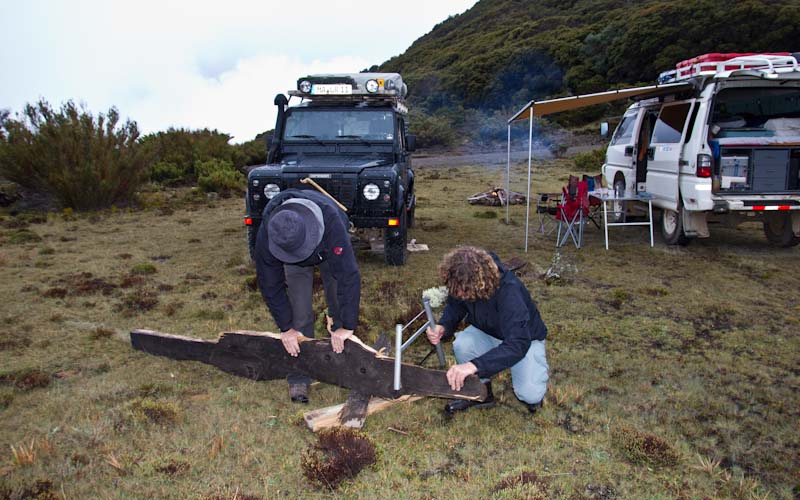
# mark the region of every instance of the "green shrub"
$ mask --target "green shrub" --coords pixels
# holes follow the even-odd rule
[[[26,105],[22,114],[13,118],[7,113],[0,114],[0,175],[29,189],[50,196],[62,206],[82,210],[104,208],[119,202],[129,202],[145,176],[148,164],[138,144],[139,133],[136,123],[129,120],[119,125],[120,116],[118,110],[112,107],[106,114],[99,113],[96,118],[84,108],[68,101],[55,111],[44,99],[33,105]]]
[[[595,172],[599,171],[605,161],[607,147],[603,147],[575,155],[574,159],[576,166],[578,172]]]
[[[150,177],[152,181],[162,184],[173,184],[186,178],[189,172],[189,170],[180,166],[173,162],[163,161],[159,161],[154,164],[152,168]]]
[[[414,113],[410,121],[410,125],[411,131],[417,136],[416,143],[419,148],[436,147],[445,147],[453,145],[456,141],[456,131],[452,123],[446,117],[437,115],[431,116],[420,113]]]
[[[232,163],[228,161],[216,159],[211,159],[197,165],[196,169],[198,177],[198,184],[201,189],[206,192],[215,192],[224,195],[243,192],[245,188],[245,180],[244,175],[234,169]]]

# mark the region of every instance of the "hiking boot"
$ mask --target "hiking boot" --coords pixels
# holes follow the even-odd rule
[[[541,402],[531,404],[522,402],[527,408],[528,410],[532,415],[536,413],[539,409],[543,407],[544,400],[539,401]]]
[[[491,382],[485,382],[487,390],[487,398],[483,401],[461,400],[455,400],[448,403],[445,407],[445,412],[450,415],[473,408],[492,408],[495,404],[495,400],[492,391]]]
[[[296,383],[289,383],[289,395],[292,402],[301,403],[308,403],[308,384]]]

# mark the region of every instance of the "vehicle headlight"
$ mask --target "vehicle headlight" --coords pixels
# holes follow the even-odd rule
[[[380,189],[377,185],[373,183],[368,183],[370,184],[365,185],[363,189],[363,195],[367,200],[372,201],[377,199],[380,193]]]
[[[299,83],[298,88],[301,92],[306,93],[307,93],[311,92],[312,86],[311,82],[307,80],[304,80]]]
[[[377,81],[373,79],[366,81],[366,90],[371,93],[373,93],[377,92],[379,87]]]
[[[265,185],[263,192],[267,199],[271,199],[275,196],[280,193],[280,188],[277,184],[269,183]]]

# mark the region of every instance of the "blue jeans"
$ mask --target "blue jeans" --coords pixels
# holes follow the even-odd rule
[[[529,349],[524,358],[510,368],[513,387],[516,397],[525,403],[532,404],[540,402],[545,395],[548,378],[548,366],[545,351],[545,341],[532,341]],[[457,333],[454,343],[454,351],[456,359],[459,364],[469,362],[501,344],[501,340],[485,333],[471,325],[462,331]]]

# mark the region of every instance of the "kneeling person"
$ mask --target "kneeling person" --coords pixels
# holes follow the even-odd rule
[[[469,326],[455,335],[454,352],[458,364],[451,366],[447,373],[448,382],[453,390],[460,391],[467,376],[477,374],[487,386],[489,397],[483,402],[460,400],[450,402],[445,409],[449,413],[465,410],[471,407],[490,407],[495,404],[489,377],[510,368],[515,395],[533,413],[541,406],[548,380],[548,366],[545,353],[546,327],[529,292],[515,274],[507,269],[496,255],[475,247],[460,247],[445,255],[439,269],[440,277],[447,287],[449,295],[439,324],[427,330],[428,339],[434,345],[452,336],[457,325],[465,318]]]

